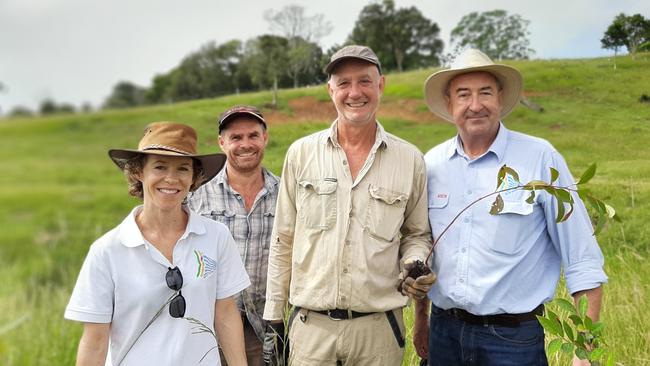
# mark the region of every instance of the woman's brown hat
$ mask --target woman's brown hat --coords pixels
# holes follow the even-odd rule
[[[193,158],[201,162],[203,170],[204,181],[200,184],[210,181],[223,167],[226,161],[226,156],[220,153],[204,155],[197,155],[197,135],[195,130],[191,127],[183,124],[172,122],[155,122],[148,125],[144,131],[144,135],[140,141],[137,150],[125,149],[110,149],[108,153],[113,162],[121,169],[123,169],[127,161],[139,154],[150,154],[170,156],[180,156]]]

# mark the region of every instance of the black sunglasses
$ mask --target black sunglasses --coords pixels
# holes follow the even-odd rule
[[[181,272],[178,267],[170,268],[166,274],[166,282],[168,287],[173,290],[179,293],[170,301],[169,306],[169,311],[170,315],[174,318],[183,318],[185,314],[186,306],[186,302],[180,291],[183,285],[183,277]]]

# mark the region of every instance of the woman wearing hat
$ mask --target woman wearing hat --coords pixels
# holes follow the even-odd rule
[[[65,318],[85,323],[77,355],[77,365],[195,365],[202,361],[207,365],[218,365],[220,361],[215,339],[215,330],[229,365],[246,365],[241,318],[232,296],[249,286],[250,282],[228,229],[223,225],[195,214],[183,206],[186,195],[214,177],[223,166],[226,158],[223,154],[196,155],[197,136],[190,126],[169,122],[159,122],[148,125],[137,150],[109,150],[109,156],[125,174],[129,184],[129,193],[143,201],[115,228],[98,239],[90,248],[65,313]]]

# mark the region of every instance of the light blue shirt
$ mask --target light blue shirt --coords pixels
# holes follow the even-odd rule
[[[503,211],[496,216],[489,213],[495,195],[482,200],[465,211],[436,245],[433,266],[439,277],[429,293],[429,297],[435,305],[443,309],[460,308],[477,315],[529,312],[542,303],[551,300],[554,294],[562,265],[569,293],[594,288],[607,281],[603,268],[604,258],[594,236],[590,219],[581,200],[574,194],[574,212],[566,222],[556,224],[557,201],[545,191],[538,192],[532,205],[525,202],[530,191],[515,190],[501,194],[504,201]],[[457,213],[478,198],[496,190],[497,177],[500,167],[505,164],[517,172],[523,185],[532,180],[550,181],[550,167],[556,168],[561,177],[554,183],[566,187],[574,182],[566,163],[552,145],[544,140],[509,130],[501,123],[496,139],[485,154],[472,160],[465,154],[459,136],[455,137],[431,149],[425,156],[428,179],[428,196],[429,218],[434,238],[438,236]]]

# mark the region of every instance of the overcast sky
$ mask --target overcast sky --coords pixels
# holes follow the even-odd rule
[[[233,39],[245,40],[270,31],[262,15],[267,8],[279,9],[286,5],[295,4],[304,6],[308,15],[322,13],[334,26],[332,33],[320,42],[325,49],[344,41],[352,29],[360,11],[371,0],[329,0],[317,1],[295,0],[0,0],[0,82],[6,87],[0,93],[0,107],[4,113],[17,104],[35,108],[44,98],[53,98],[57,103],[66,102],[78,106],[87,101],[98,107],[119,80],[128,80],[147,87],[155,74],[166,72],[178,64],[184,56],[210,41],[220,43]],[[520,15],[531,22],[529,27],[531,46],[536,52],[534,58],[569,58],[604,56],[612,53],[600,48],[601,35],[617,13],[650,15],[650,0],[552,0],[538,1],[504,0],[484,1],[464,0],[395,0],[397,7],[417,6],[425,16],[438,24],[441,29],[441,38],[448,46],[450,30],[469,12],[503,9]]]

